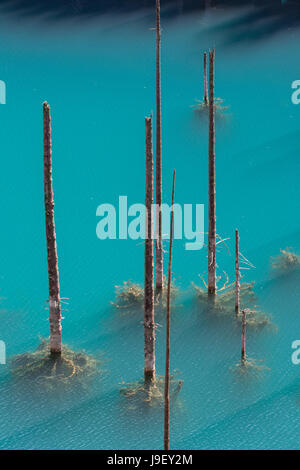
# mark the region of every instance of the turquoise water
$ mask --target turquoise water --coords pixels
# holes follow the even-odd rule
[[[0,365],[0,449],[158,449],[162,447],[163,413],[161,409],[129,411],[119,393],[119,381],[136,381],[143,375],[143,330],[140,317],[121,318],[109,304],[114,297],[114,286],[128,279],[143,283],[143,245],[134,240],[100,241],[96,236],[96,207],[103,203],[117,204],[119,195],[128,195],[128,204],[144,201],[144,116],[155,110],[155,47],[154,16],[148,11],[137,14],[101,17],[91,20],[49,23],[41,18],[19,20],[0,12],[0,77],[7,85],[7,104],[0,106],[1,197],[2,225],[0,236],[0,339],[6,342],[8,357],[34,349],[39,343],[38,335],[48,336],[47,312],[44,308],[48,293],[43,204],[42,101],[48,100],[52,113],[54,184],[61,295],[70,299],[63,323],[63,340],[71,346],[108,359],[103,366],[105,370],[84,393],[78,391],[49,397],[44,392],[37,396],[13,382],[8,366]],[[176,203],[207,203],[207,123],[196,118],[191,107],[202,95],[202,52],[216,45],[216,95],[222,97],[229,108],[225,117],[218,119],[216,129],[217,198],[217,231],[224,237],[230,237],[231,258],[225,249],[219,255],[220,273],[223,269],[234,279],[233,248],[234,228],[239,227],[241,251],[257,268],[245,274],[245,280],[256,280],[256,290],[262,310],[272,314],[277,331],[248,331],[247,348],[249,356],[262,360],[271,369],[259,380],[239,382],[230,369],[240,358],[240,331],[223,319],[209,318],[196,304],[191,282],[199,282],[198,274],[206,273],[206,251],[185,251],[183,241],[174,241],[173,273],[182,291],[172,322],[171,367],[179,370],[184,383],[178,404],[171,411],[171,449],[299,449],[300,415],[299,368],[291,363],[291,342],[300,338],[299,291],[300,273],[274,279],[270,272],[270,258],[289,245],[300,252],[299,197],[300,108],[291,103],[291,82],[299,78],[298,51],[300,31],[291,28],[262,38],[243,39],[238,25],[246,10],[218,10],[163,21],[162,80],[163,143],[163,180],[165,201],[170,202],[172,170],[176,167]],[[157,331],[157,370],[160,375],[164,370],[164,325]]]

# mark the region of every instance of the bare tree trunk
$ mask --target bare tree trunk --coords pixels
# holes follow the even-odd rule
[[[208,100],[207,83],[207,54],[208,53],[204,52],[204,104],[207,105],[208,105]]]
[[[54,205],[52,179],[52,160],[51,137],[51,126],[50,107],[47,102],[43,102],[43,118],[44,160],[44,192],[45,214],[46,227],[47,249],[48,270],[49,288],[49,309],[50,331],[50,353],[56,355],[60,355],[62,351],[61,326],[61,315],[60,292],[58,264],[57,251],[54,216]]]
[[[242,337],[241,356],[241,361],[242,365],[244,365],[246,360],[246,310],[242,310]]]
[[[153,159],[152,136],[152,113],[150,118],[146,117],[145,122],[146,154],[146,179],[145,202],[146,212],[145,231],[145,269],[144,292],[144,348],[145,362],[144,371],[145,381],[154,380],[155,378],[155,331],[154,308],[154,275],[153,252],[152,225],[153,184]]]
[[[237,229],[235,231],[235,311],[237,316],[239,314],[240,306],[240,287],[239,274],[240,276],[239,267],[239,233]]]
[[[170,238],[169,259],[168,274],[167,297],[167,307],[166,330],[166,354],[165,377],[165,394],[164,423],[164,450],[169,450],[169,444],[170,422],[169,424],[170,416],[170,399],[169,395],[170,381],[170,302],[171,280],[172,255],[173,239],[173,211],[174,203],[175,181],[175,169],[173,175],[172,198],[172,208],[170,226]]]
[[[209,223],[208,246],[208,294],[216,294],[216,212],[215,189],[215,133],[214,110],[214,64],[215,50],[209,52]]]
[[[161,38],[160,15],[160,0],[156,0],[156,238],[156,289],[160,291],[163,287],[163,255],[162,232],[162,215],[161,211],[162,205],[162,165],[161,146],[162,148],[161,139]]]

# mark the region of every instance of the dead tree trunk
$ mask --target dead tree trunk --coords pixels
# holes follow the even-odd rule
[[[160,0],[156,0],[156,238],[156,288],[159,292],[163,287],[163,255],[162,232],[162,215],[161,211],[162,207],[162,161],[161,150],[162,146],[161,141],[161,38],[160,15]]]
[[[216,212],[215,189],[215,133],[214,110],[214,64],[215,50],[209,52],[209,223],[208,246],[208,294],[216,294]]]
[[[145,362],[144,371],[145,381],[154,380],[155,378],[155,332],[154,309],[154,276],[153,253],[152,224],[153,185],[153,159],[152,136],[152,114],[150,118],[146,117],[145,122],[146,154],[146,178],[145,201],[146,212],[145,229],[145,269],[144,292],[144,348]]]
[[[239,233],[237,229],[236,228],[235,235],[235,311],[237,316],[239,314],[240,306],[240,282],[239,278],[240,274],[239,269]]]
[[[52,160],[51,137],[51,126],[50,107],[47,102],[43,102],[43,115],[44,165],[44,192],[45,214],[46,228],[47,250],[48,269],[49,291],[49,309],[50,331],[50,352],[54,355],[60,355],[62,351],[61,326],[61,315],[60,292],[58,264],[56,238],[54,216],[54,205],[52,179]]]
[[[168,274],[167,295],[166,336],[166,354],[165,377],[165,392],[164,423],[164,450],[169,450],[170,416],[170,395],[169,391],[170,387],[170,303],[171,281],[172,254],[173,240],[173,211],[174,203],[175,181],[175,169],[173,175],[172,198],[172,206],[170,226],[170,236],[169,259]]]
[[[204,100],[203,100],[205,105],[208,105],[208,100],[207,83],[207,54],[208,53],[204,52]]]
[[[241,356],[241,364],[244,365],[246,360],[246,310],[242,310],[242,337]]]

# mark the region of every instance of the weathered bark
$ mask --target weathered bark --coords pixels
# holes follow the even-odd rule
[[[216,294],[216,212],[215,189],[215,133],[214,110],[214,63],[215,51],[209,52],[209,223],[208,246],[208,294]]]
[[[207,54],[208,53],[204,52],[204,104],[207,105],[208,105],[208,99],[207,82]]]
[[[237,229],[235,231],[235,311],[237,315],[239,314],[240,306],[240,284],[239,277],[240,273],[239,270],[239,233]]]
[[[166,329],[166,354],[165,377],[165,391],[164,422],[164,450],[169,450],[170,420],[170,395],[169,391],[170,387],[170,303],[171,281],[172,254],[173,240],[173,211],[174,203],[175,181],[175,169],[173,173],[172,198],[172,208],[170,224],[170,240],[169,255],[168,278],[167,290]]]
[[[145,269],[144,292],[144,350],[145,360],[144,373],[146,381],[153,380],[155,379],[155,331],[154,308],[154,275],[153,252],[152,225],[153,184],[153,159],[152,136],[152,114],[150,118],[146,117],[145,122],[146,152],[146,178],[145,201],[146,212],[145,229]]]
[[[162,160],[161,151],[162,147],[161,138],[161,38],[160,15],[160,0],[156,0],[156,238],[156,289],[160,291],[163,287],[163,255],[162,232],[162,215],[161,211],[162,205]]]
[[[56,238],[54,216],[54,205],[52,179],[52,160],[51,137],[51,126],[50,107],[47,102],[43,102],[43,121],[44,171],[44,192],[45,214],[46,229],[47,249],[49,292],[49,310],[50,332],[50,353],[56,355],[60,355],[62,350],[61,329],[61,315],[60,292],[58,264]]]
[[[246,310],[242,310],[242,337],[241,356],[241,361],[242,365],[244,365],[246,360]]]

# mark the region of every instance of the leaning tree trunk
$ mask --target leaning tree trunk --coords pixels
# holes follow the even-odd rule
[[[43,136],[44,142],[44,192],[45,214],[46,228],[47,250],[48,269],[49,291],[49,309],[50,331],[50,352],[54,355],[60,355],[62,350],[61,327],[61,315],[60,294],[59,277],[57,251],[54,216],[54,205],[52,179],[52,160],[51,137],[51,126],[50,107],[47,102],[43,102],[43,120],[44,132]]]
[[[168,277],[167,292],[167,296],[166,335],[166,354],[165,377],[165,392],[164,423],[164,450],[169,450],[170,421],[170,395],[169,391],[170,387],[170,303],[171,281],[172,252],[173,240],[173,211],[174,203],[175,181],[175,169],[173,175],[172,198],[172,208],[170,224],[170,239],[169,256]]]
[[[208,294],[216,294],[216,212],[215,189],[215,133],[214,110],[214,63],[215,51],[209,52],[209,223],[208,246]]]
[[[145,344],[144,348],[145,362],[144,371],[145,381],[154,380],[155,378],[155,332],[154,309],[154,275],[153,252],[152,225],[153,184],[153,160],[152,137],[152,114],[150,118],[146,117],[145,120],[146,147],[146,179],[145,202],[146,211],[145,230],[145,269],[144,292],[144,340]]]
[[[246,310],[242,310],[242,337],[241,356],[241,364],[244,365],[246,361]]]
[[[162,232],[162,161],[161,150],[162,146],[161,141],[161,38],[160,15],[160,0],[156,0],[156,238],[156,289],[160,291],[163,287],[163,255]]]
[[[235,235],[235,311],[237,316],[239,314],[240,306],[240,285],[239,274],[240,276],[239,267],[239,233],[237,229],[236,228]]]
[[[208,100],[207,83],[207,54],[208,53],[204,52],[204,98],[203,100],[205,105],[208,105]]]

